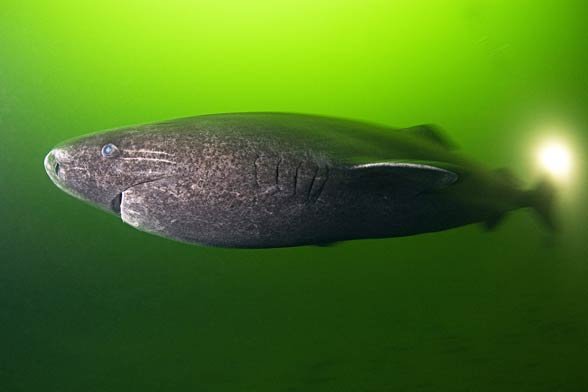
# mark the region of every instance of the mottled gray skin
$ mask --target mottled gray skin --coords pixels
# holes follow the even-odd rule
[[[65,142],[50,152],[45,159],[46,172],[61,189],[100,208],[120,215],[123,221],[141,230],[180,241],[226,247],[261,248],[333,243],[344,240],[401,236],[442,230],[471,223],[491,220],[507,211],[529,205],[529,193],[520,191],[505,176],[487,171],[464,159],[433,138],[365,123],[317,116],[277,113],[238,113],[203,116],[125,128],[91,135]],[[117,147],[116,153],[108,157],[101,155],[101,148],[109,142]]]

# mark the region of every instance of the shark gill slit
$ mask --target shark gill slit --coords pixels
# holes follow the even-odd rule
[[[293,186],[293,194],[291,195],[295,196],[297,191],[298,176],[300,168],[301,168],[302,164],[302,162],[299,162],[299,163],[296,167],[294,175]]]
[[[253,164],[253,172],[255,183],[255,187],[258,188],[260,187],[258,176],[258,166],[257,161],[258,161],[260,157],[257,153],[256,155]]]
[[[318,200],[322,192],[329,177],[330,171],[328,166],[326,166],[322,168],[324,171],[322,177],[323,177],[321,182],[318,188],[314,194],[312,202],[316,202]]]
[[[319,166],[317,165],[315,168],[310,184],[308,188],[307,194],[306,196],[307,200],[310,200],[311,193],[319,170]]]
[[[276,165],[275,174],[275,184],[278,185],[279,185],[279,171],[280,165],[282,161],[282,158],[280,157]]]

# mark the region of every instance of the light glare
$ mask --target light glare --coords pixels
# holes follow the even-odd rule
[[[539,153],[539,162],[544,169],[551,174],[557,177],[565,177],[569,174],[571,167],[571,154],[564,144],[552,142],[543,146]]]

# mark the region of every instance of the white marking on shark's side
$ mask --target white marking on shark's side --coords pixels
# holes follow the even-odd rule
[[[132,150],[126,149],[125,152],[142,153],[154,154],[169,155],[167,156],[174,155],[166,152],[153,150],[142,149]]]
[[[177,164],[174,162],[169,160],[157,158],[139,157],[124,157],[119,159],[126,160],[130,160],[145,161],[164,162],[162,163]]]

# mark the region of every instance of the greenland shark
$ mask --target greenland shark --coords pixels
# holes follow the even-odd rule
[[[492,229],[508,211],[526,207],[534,208],[548,226],[553,226],[552,207],[553,191],[547,182],[540,183],[534,190],[524,190],[505,170],[491,171],[462,156],[438,129],[429,125],[400,129],[350,120],[311,115],[283,113],[230,113],[199,116],[122,128],[83,136],[58,145],[45,156],[44,166],[51,180],[64,191],[97,207],[117,215],[126,223],[140,230],[180,241],[211,246],[246,248],[265,248],[307,245],[325,245],[346,240],[405,236],[438,231],[479,222]]]

